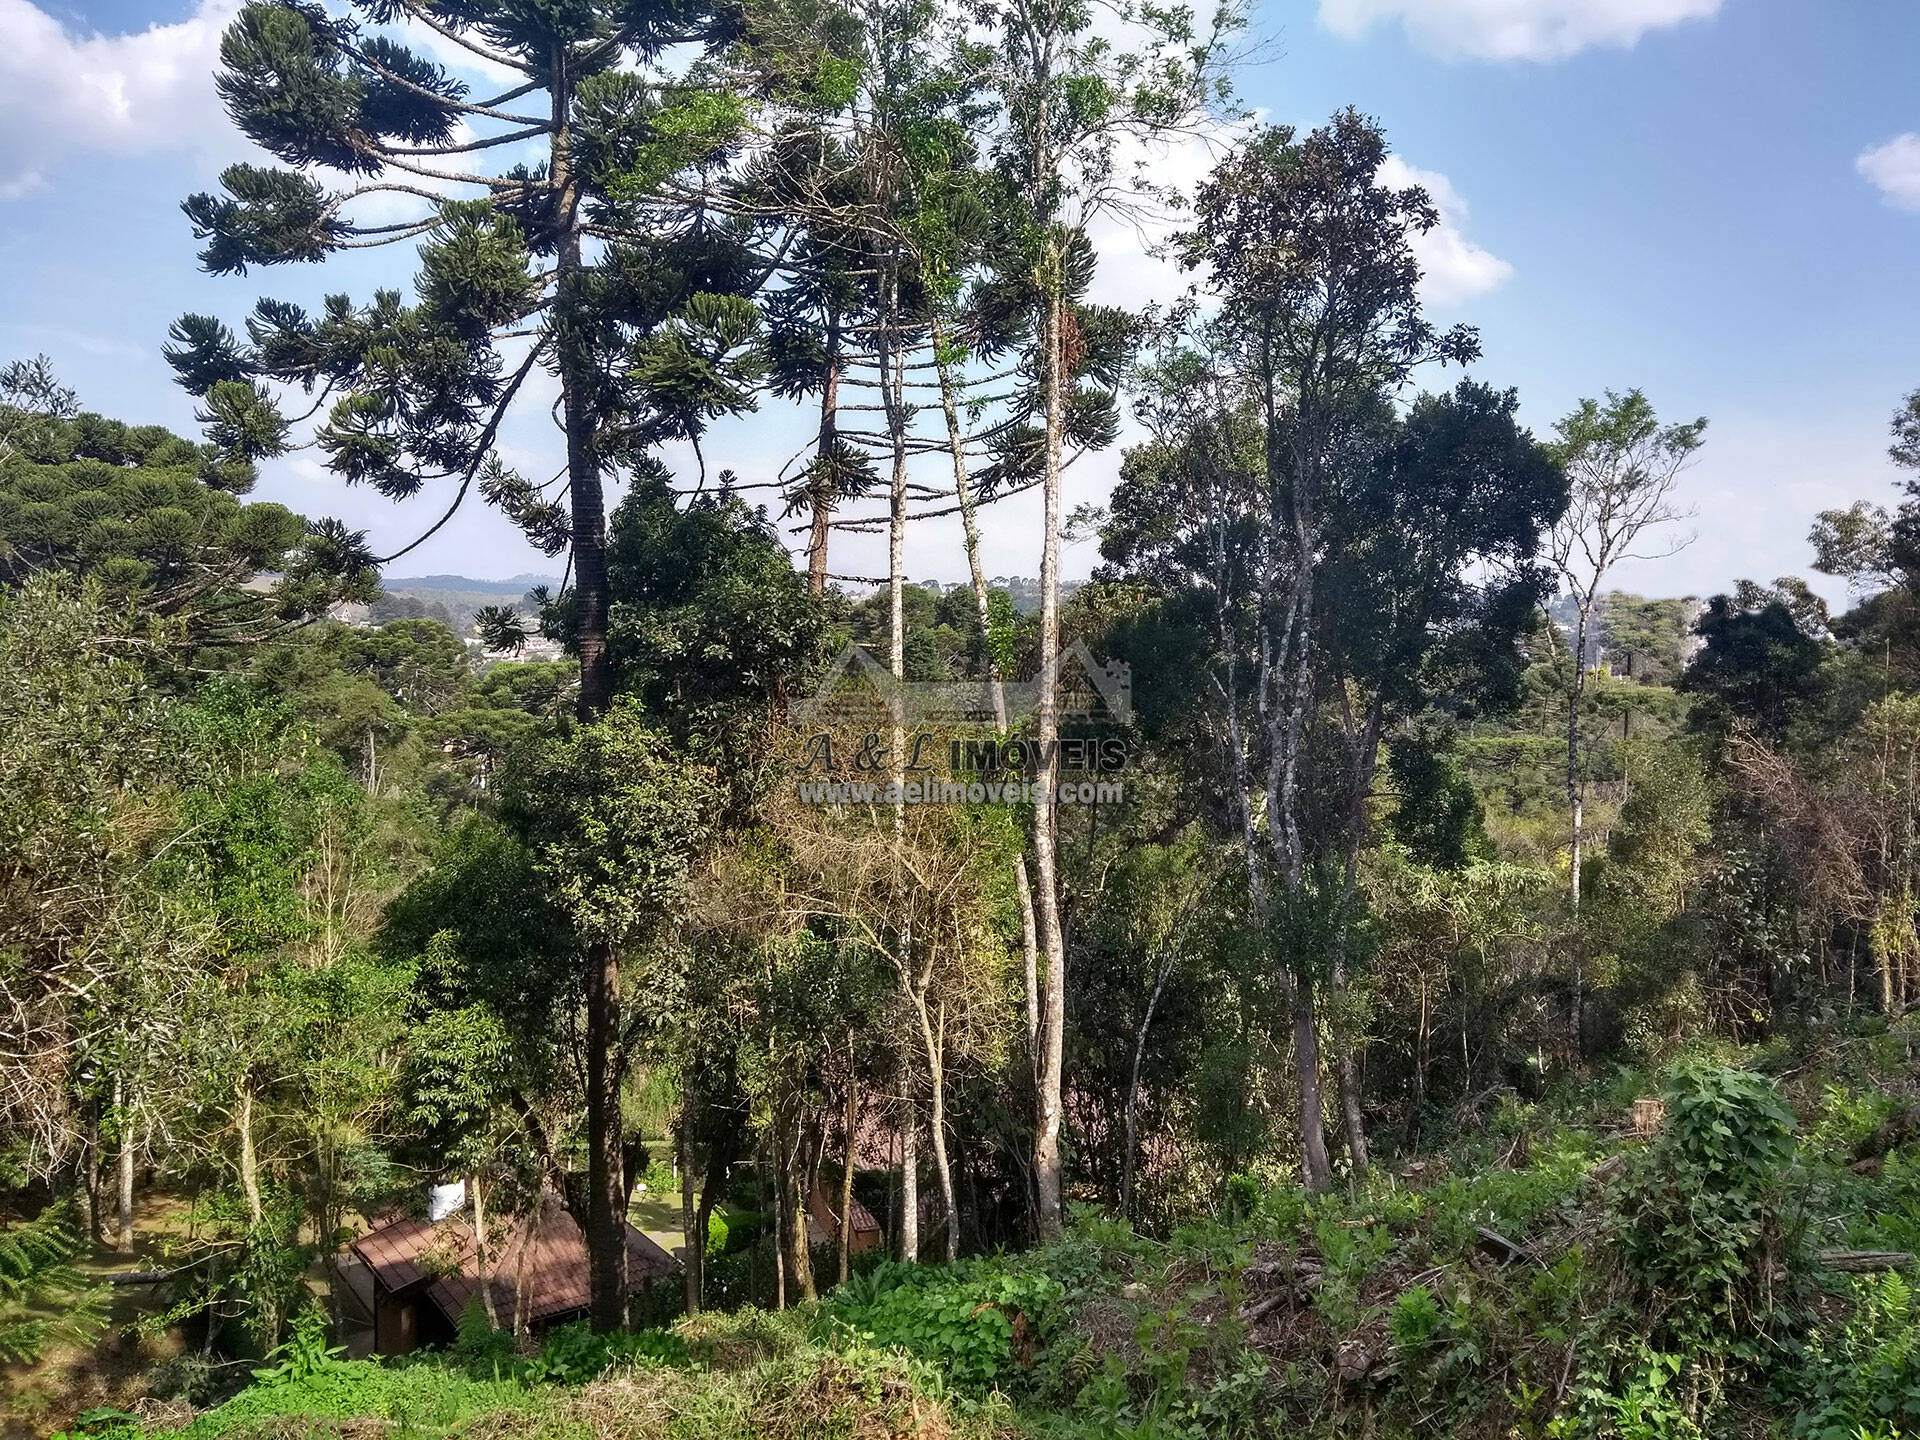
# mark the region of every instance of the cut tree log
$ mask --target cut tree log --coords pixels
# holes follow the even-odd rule
[[[1915,1258],[1910,1252],[1861,1250],[1830,1249],[1818,1252],[1818,1260],[1829,1269],[1851,1273],[1867,1273],[1894,1270],[1906,1270],[1914,1268]]]

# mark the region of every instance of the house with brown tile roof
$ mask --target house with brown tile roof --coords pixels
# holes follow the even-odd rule
[[[809,1243],[814,1246],[837,1244],[839,1233],[839,1214],[817,1181],[808,1195],[808,1221]],[[867,1207],[856,1196],[851,1203],[851,1253],[858,1254],[878,1248],[883,1239],[880,1225]]]
[[[469,1211],[463,1210],[436,1223],[415,1215],[392,1218],[353,1241],[350,1248],[372,1276],[375,1350],[382,1355],[403,1355],[423,1345],[449,1342],[467,1305],[482,1296],[479,1260]],[[583,1316],[589,1305],[589,1264],[584,1234],[557,1196],[544,1196],[536,1214],[515,1223],[489,1260],[487,1282],[500,1325],[538,1330]],[[628,1223],[626,1227],[630,1293],[638,1293],[654,1281],[679,1273],[679,1265],[664,1250]]]

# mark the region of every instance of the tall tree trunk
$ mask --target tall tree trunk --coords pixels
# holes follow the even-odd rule
[[[816,1298],[817,1292],[812,1270],[809,1222],[810,1197],[808,1193],[807,1161],[803,1130],[796,1115],[787,1126],[791,1139],[783,1148],[782,1174],[777,1179],[788,1195],[784,1216],[788,1231],[786,1241],[790,1259],[789,1267],[793,1282],[792,1293],[796,1300]]]
[[[1157,972],[1155,984],[1136,1034],[1125,1113],[1125,1147],[1121,1193],[1123,1215],[1130,1220],[1133,1215],[1133,1197],[1138,1145],[1138,1105],[1146,1044],[1152,1022],[1178,952],[1169,947]]]
[[[1570,897],[1573,916],[1572,1039],[1575,1056],[1584,1056],[1584,944],[1579,924],[1584,834],[1583,789],[1580,776],[1578,723],[1586,675],[1585,655],[1589,624],[1589,602],[1578,607],[1574,648],[1574,671],[1568,699],[1566,765],[1566,792],[1570,815]]]
[[[1429,981],[1424,969],[1419,972],[1420,984],[1420,1000],[1417,1025],[1412,1094],[1412,1106],[1407,1126],[1407,1131],[1416,1154],[1420,1146],[1422,1122],[1426,1106],[1427,1082],[1429,1063]]]
[[[858,1079],[851,1069],[851,1052],[845,1120],[845,1138],[838,1221],[838,1282],[844,1284],[849,1280],[853,1231],[852,1207],[857,1148],[859,1093]]]
[[[1268,779],[1269,809],[1267,824],[1281,883],[1297,894],[1306,883],[1303,852],[1296,810],[1295,769],[1309,691],[1311,578],[1297,581],[1291,624],[1296,627],[1291,643],[1291,668],[1279,666],[1293,694],[1282,722]],[[1317,1192],[1331,1187],[1332,1177],[1324,1130],[1317,1010],[1311,966],[1300,957],[1279,960],[1289,1005],[1299,1099],[1299,1129],[1302,1176],[1307,1187]],[[1308,553],[1303,540],[1300,553]]]
[[[684,1258],[683,1263],[686,1314],[690,1319],[701,1313],[704,1271],[705,1227],[700,1221],[697,1212],[691,1138],[691,1101],[684,1099],[677,1137]]]
[[[544,1192],[535,1198],[534,1207],[523,1224],[516,1258],[514,1284],[514,1308],[512,1320],[512,1331],[516,1336],[526,1333],[529,1322],[530,1294],[527,1284],[527,1263],[535,1237],[542,1225],[547,1198]]]
[[[572,85],[567,47],[559,43],[552,51],[550,189],[557,242],[555,328],[571,514],[575,643],[581,674],[576,710],[581,721],[598,720],[612,703],[613,675],[607,644],[609,597],[605,559],[604,500],[591,401],[594,367],[579,310],[584,282],[578,182],[572,168],[570,124]],[[594,1330],[604,1333],[624,1326],[628,1288],[622,1122],[618,1100],[619,1077],[613,1073],[620,1012],[617,958],[611,945],[599,940],[585,947],[587,1018],[587,1088],[588,1212],[586,1225],[590,1273],[590,1316]]]
[[[701,1249],[700,1298],[703,1305],[705,1276],[704,1257],[705,1244],[711,1228],[711,1218],[726,1186],[726,1180],[734,1149],[732,1136],[715,1139],[709,1148],[708,1160],[701,1188],[694,1232],[699,1238]]]
[[[896,840],[903,834],[906,748],[904,681],[904,545],[908,495],[904,363],[904,353],[899,328],[899,282],[897,272],[889,275],[885,291],[887,312],[881,335],[880,363],[883,404],[892,452],[889,492],[888,557],[889,617],[889,669],[894,682],[891,700],[891,778],[896,794],[893,817]]]
[[[472,1200],[475,1247],[476,1276],[488,1325],[495,1331],[501,1328],[493,1288],[492,1257],[481,1172],[477,1169],[469,1174],[467,1181]]]
[[[781,1173],[780,1142],[777,1134],[769,1141],[769,1153],[774,1174],[771,1187],[775,1219],[775,1225],[772,1249],[775,1262],[776,1298],[776,1310],[785,1310],[787,1300],[787,1242],[789,1233],[784,1210],[784,1183]]]
[[[833,508],[829,497],[817,492],[809,497],[811,520],[808,547],[808,589],[811,596],[817,599],[824,595],[828,573],[828,556]]]
[[[831,520],[837,496],[836,487],[829,482],[829,461],[834,452],[837,429],[837,406],[841,364],[838,315],[829,315],[826,345],[826,370],[823,383],[821,414],[810,495],[811,521],[808,549],[808,592],[817,599],[824,594],[827,581]]]
[[[924,972],[915,986],[907,987],[903,971],[903,984],[916,1019],[928,1068],[930,1087],[930,1139],[937,1180],[940,1186],[946,1221],[946,1257],[950,1264],[959,1258],[959,1222],[945,1133],[944,1056],[944,1013],[936,1027],[930,1016],[925,996],[926,980]]]
[[[253,1123],[254,1094],[243,1077],[235,1082],[236,1107],[235,1119],[239,1148],[239,1175],[248,1210],[250,1225],[256,1228],[264,1223],[264,1210],[259,1178]]]
[[[907,502],[906,459],[903,440],[897,440],[889,505],[889,667],[894,683],[891,699],[891,780],[895,787],[894,820],[896,836],[904,830],[904,792],[907,740],[905,720],[904,669],[905,618],[904,613],[904,540]]]
[[[993,648],[990,592],[980,555],[980,533],[965,453],[965,440],[958,417],[955,390],[942,322],[936,317],[932,323],[932,338],[953,467],[956,498],[960,512],[978,623],[981,629],[986,675],[990,686],[997,727],[1004,735],[1010,724],[999,661]],[[1024,846],[1015,860],[1015,880],[1021,915],[1029,1065],[1037,1075],[1039,1020],[1037,921]]]
[[[613,1052],[620,1025],[618,960],[613,945],[597,939],[587,946],[587,1121],[588,1157],[587,1236],[590,1271],[590,1319],[595,1332],[606,1333],[625,1326],[629,1276],[625,1224],[624,1158],[618,1075]]]
[[[1364,1174],[1369,1164],[1369,1153],[1364,1130],[1364,1117],[1361,1105],[1361,1086],[1356,1059],[1352,1047],[1342,1042],[1336,1066],[1336,1075],[1351,1173],[1356,1177]]]
[[[570,122],[572,83],[566,46],[555,45],[552,63],[551,153],[549,187],[553,200],[553,227],[558,240],[556,257],[555,354],[560,387],[570,506],[575,640],[581,675],[576,713],[589,722],[604,713],[612,701],[613,679],[606,638],[609,598],[605,560],[604,497],[590,398],[594,385],[594,363],[580,313],[584,282],[578,182],[572,168]]]
[[[1060,1149],[1065,993],[1065,960],[1057,861],[1059,592],[1061,503],[1060,486],[1061,434],[1064,421],[1061,366],[1063,313],[1059,248],[1056,242],[1048,249],[1042,363],[1045,411],[1043,552],[1041,569],[1040,668],[1036,738],[1041,752],[1033,826],[1036,867],[1037,932],[1044,975],[1041,987],[1034,1162],[1038,1226],[1042,1240],[1056,1239],[1062,1232],[1062,1166]]]
[[[1308,1189],[1318,1192],[1331,1188],[1332,1172],[1325,1141],[1322,1107],[1317,1019],[1311,980],[1305,975],[1295,975],[1292,985],[1292,1025],[1300,1103],[1299,1125],[1304,1180]]]
[[[897,1258],[904,1262],[917,1262],[919,1258],[919,1207],[917,1177],[917,1113],[912,1097],[902,1098],[900,1126],[901,1157],[899,1191],[900,1215],[896,1250]]]
[[[87,1108],[87,1123],[84,1144],[85,1164],[82,1174],[87,1234],[95,1245],[104,1243],[106,1219],[102,1190],[102,1148],[99,1098],[90,1096]]]
[[[1353,740],[1341,905],[1330,978],[1336,1000],[1344,998],[1348,984],[1347,956],[1350,937],[1349,912],[1357,890],[1360,859],[1367,835],[1367,805],[1378,764],[1379,740],[1385,716],[1384,696],[1376,694],[1368,705],[1364,722]],[[1336,1079],[1352,1177],[1357,1178],[1368,1169],[1369,1155],[1365,1134],[1356,1040],[1346,1034],[1334,1037],[1337,1044]]]
[[[134,1247],[134,1203],[136,1146],[131,1108],[127,1101],[123,1076],[116,1074],[114,1085],[114,1099],[118,1131],[117,1172],[117,1222],[116,1249],[123,1254],[132,1254]]]

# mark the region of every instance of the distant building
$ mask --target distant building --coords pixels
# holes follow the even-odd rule
[[[479,1266],[470,1214],[464,1210],[437,1222],[411,1215],[390,1219],[352,1242],[351,1253],[365,1266],[372,1284],[371,1306],[376,1354],[392,1356],[452,1340],[465,1307],[481,1298]],[[500,1325],[512,1328],[516,1319],[535,1332],[585,1315],[589,1304],[589,1266],[584,1234],[557,1196],[544,1196],[534,1224],[515,1223],[490,1259],[488,1283]],[[654,1281],[679,1273],[678,1262],[629,1223],[626,1227],[630,1293],[639,1293]]]
[[[832,1202],[816,1180],[808,1198],[808,1229],[810,1246],[837,1244],[839,1233],[839,1216]],[[851,1254],[865,1253],[879,1248],[883,1239],[881,1227],[869,1209],[856,1196],[850,1209],[852,1219]]]

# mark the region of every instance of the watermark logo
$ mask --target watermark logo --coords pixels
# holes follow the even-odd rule
[[[1043,674],[1019,681],[900,681],[859,645],[847,645],[815,692],[788,704],[800,746],[796,795],[805,803],[828,805],[1032,804],[1040,797],[1039,778],[1057,764],[1055,797],[1061,804],[1116,803],[1124,799],[1124,784],[1114,777],[1129,764],[1128,743],[1114,730],[1132,721],[1131,667],[1124,662],[1101,662],[1079,640],[1064,648],[1052,667],[1056,717],[1074,732],[1051,743],[1049,751],[1013,730],[1038,712],[1046,686]]]

